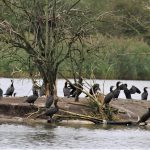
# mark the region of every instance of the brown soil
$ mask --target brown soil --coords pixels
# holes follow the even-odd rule
[[[5,97],[0,100],[0,118],[4,118],[4,116],[19,117],[25,118],[27,113],[29,113],[34,112],[38,110],[38,107],[44,107],[45,103],[45,98],[37,98],[39,99],[35,102],[35,106],[33,106],[27,103],[24,103],[26,97],[19,97],[7,98]],[[119,100],[115,100],[111,101],[110,105],[113,107],[118,109],[119,111],[118,119],[128,121],[130,120],[135,121],[139,118],[137,117],[140,116],[147,111],[147,108],[150,107],[150,103],[149,101],[133,100],[129,100],[117,99]],[[90,114],[91,112],[90,108],[87,107],[87,98],[80,98],[79,102],[75,102],[74,99],[75,98],[60,98],[60,100],[58,103],[59,107],[62,109],[73,112],[83,114]]]

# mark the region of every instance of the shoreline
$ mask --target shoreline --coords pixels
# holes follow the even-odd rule
[[[27,118],[27,114],[30,113],[36,112],[38,109],[38,107],[44,107],[45,105],[45,98],[43,97],[37,98],[39,99],[35,102],[35,106],[33,106],[27,103],[23,103],[26,98],[27,97],[15,97],[11,98],[7,97],[3,97],[0,101],[0,122],[29,123],[42,123],[47,124],[47,119],[43,116],[39,118],[34,119],[32,118]],[[150,103],[149,101],[131,100],[117,99],[119,100],[115,100],[111,101],[110,106],[119,110],[119,115],[117,115],[118,120],[124,122],[136,122],[140,116],[144,114],[147,110],[148,107],[150,107]],[[91,109],[86,106],[87,102],[87,98],[80,98],[79,102],[74,102],[74,98],[71,98],[59,97],[61,101],[59,101],[58,105],[61,109],[75,113],[84,114],[90,114],[90,110]],[[77,121],[79,119],[75,119],[76,121],[73,121],[73,119],[66,119],[66,122],[72,122],[76,123],[93,124],[92,122],[88,121]],[[61,112],[60,110],[59,115]]]

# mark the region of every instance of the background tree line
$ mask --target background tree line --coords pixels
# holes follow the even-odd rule
[[[96,78],[119,79],[150,79],[150,34],[150,2],[146,0],[86,0],[82,0],[72,9],[77,10],[75,9],[83,10],[84,14],[80,17],[76,15],[81,15],[79,12],[75,11],[71,14],[74,19],[67,22],[67,20],[63,26],[65,28],[67,24],[71,24],[71,27],[75,29],[85,22],[87,21],[87,16],[89,20],[95,19],[95,21],[91,23],[86,27],[85,31],[80,30],[80,34],[84,34],[84,38],[82,38],[82,42],[79,40],[75,42],[72,46],[73,51],[70,51],[69,56],[71,59],[66,58],[59,66],[58,71],[66,77],[73,77],[74,73],[82,70],[82,74],[86,77],[90,79],[93,74]],[[13,70],[17,72],[16,76],[27,76],[30,71],[34,72],[38,72],[38,68],[34,67],[33,58],[29,56],[29,54],[21,49],[12,47],[8,44],[4,43],[1,36],[1,45],[0,56],[4,59],[0,59],[0,76],[10,76]],[[23,15],[17,16],[18,22],[14,22],[16,21],[14,14],[9,7],[5,5],[7,1],[2,1],[4,2],[0,2],[1,8],[0,19],[1,21],[8,20],[17,25],[18,23],[24,27],[23,30],[29,30],[27,23]],[[70,1],[70,0],[65,1],[65,6],[63,0],[62,1],[61,5],[66,8],[77,2],[74,0]],[[36,7],[36,5],[32,5],[32,0],[30,3],[24,1],[24,6],[29,6]],[[35,13],[38,14],[41,12],[36,8],[30,8],[36,10]],[[67,50],[67,45],[63,45],[63,52]],[[72,32],[72,35],[78,31],[72,30],[74,31],[69,30]],[[44,6],[44,1],[39,4]],[[20,2],[16,0],[16,4]],[[19,13],[20,10],[16,8]],[[0,31],[2,34],[2,28]],[[86,31],[88,35],[85,35]],[[12,51],[6,51],[9,49]],[[90,31],[88,31],[88,27]]]

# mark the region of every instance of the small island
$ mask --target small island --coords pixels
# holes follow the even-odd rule
[[[36,118],[37,113],[38,109],[43,108],[45,105],[45,98],[38,98],[38,99],[35,103],[35,105],[30,105],[26,103],[24,103],[25,97],[18,97],[8,98],[7,97],[0,100],[0,117],[1,122],[5,122],[32,123],[47,123],[47,117],[45,116],[40,116]],[[93,109],[89,107],[89,102],[88,98],[81,98],[79,102],[74,102],[74,98],[69,98],[59,97],[60,101],[58,103],[60,110],[57,114],[54,115],[54,118],[58,119],[58,123],[66,119],[69,124],[69,120],[78,120],[78,124],[80,119],[81,122],[86,121],[83,123],[93,123],[94,125],[94,118],[96,119],[97,123],[102,124],[103,122],[102,117],[101,119],[96,116],[94,117],[94,110],[91,110]],[[110,105],[116,112],[117,110],[117,114],[113,115],[113,123],[115,126],[115,121],[117,126],[118,123],[116,122],[120,122],[120,125],[130,125],[133,123],[138,122],[136,121],[140,118],[137,118],[143,115],[147,110],[148,107],[150,107],[150,103],[148,101],[132,100],[127,99],[127,100],[123,99],[119,99],[117,100],[113,100]],[[92,116],[89,118],[87,117]]]

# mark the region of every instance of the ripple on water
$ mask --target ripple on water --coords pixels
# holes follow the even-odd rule
[[[150,134],[149,130],[147,130],[139,128],[131,128],[127,127],[121,128],[112,128],[114,127],[107,128],[103,128],[99,126],[93,126],[92,128],[78,127],[55,126],[51,126],[47,127],[41,125],[33,126],[22,125],[6,124],[1,124],[0,127],[0,145],[1,149],[34,149],[38,150],[47,149],[98,149],[149,149],[150,145]]]

